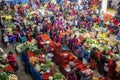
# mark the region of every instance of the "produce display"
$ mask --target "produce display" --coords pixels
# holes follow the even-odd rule
[[[81,35],[83,38],[84,40],[85,38],[86,42],[84,45],[85,49],[89,52],[90,49],[94,47],[98,48],[100,52],[101,51],[106,50],[107,53],[106,58],[109,60],[111,60],[111,56],[115,59],[116,59],[117,66],[116,71],[119,72],[120,72],[120,64],[119,66],[120,59],[119,55],[120,56],[119,54],[114,54],[114,51],[113,53],[109,53],[110,49],[111,51],[111,46],[114,46],[115,44],[119,44],[119,42],[111,41],[112,40],[108,39],[109,31],[105,30],[100,30],[100,28],[98,28],[99,33],[98,34],[96,38],[95,37],[96,32],[95,34],[95,32],[91,33],[93,34],[89,33],[85,30],[83,29],[79,30],[79,34],[77,30],[74,34],[71,35],[75,36],[73,35],[77,35],[78,41],[80,41],[79,36]],[[92,35],[92,38],[91,36]]]
[[[29,48],[29,51],[34,51],[38,50],[36,43],[36,40],[33,39],[31,42],[28,41],[24,43],[20,44],[19,43],[16,47],[16,51],[19,53],[27,48]]]
[[[53,79],[50,80],[65,80],[65,77],[60,73],[56,73],[53,75]]]
[[[34,40],[30,41],[32,42],[28,42],[22,43],[16,46],[17,53],[18,52],[20,52],[26,49],[27,48],[29,48],[28,53],[27,52],[29,59],[30,63],[34,66],[35,70],[41,73],[43,77],[43,80],[49,79],[50,80],[60,80],[58,79],[63,80],[65,79],[65,78],[63,74],[61,74],[61,71],[60,73],[57,67],[56,67],[54,62],[53,62],[51,58],[50,60],[51,56],[50,58],[51,55],[47,55],[43,54],[43,52],[39,49],[37,47],[35,44],[36,44],[36,41]]]
[[[17,76],[13,74],[11,74],[8,76],[8,80],[18,80]]]
[[[5,19],[6,20],[10,20],[14,18],[10,15],[5,15],[1,17]]]
[[[4,54],[0,53],[0,76],[0,80],[18,80],[16,75],[13,73],[15,73],[13,69],[10,65],[6,63],[5,58],[6,58],[6,54]],[[5,51],[1,50],[0,52],[2,51],[3,52]]]
[[[105,13],[104,16],[104,20],[105,22],[110,21],[112,21],[112,15],[111,15],[107,13]]]
[[[61,52],[66,50],[62,49],[64,50],[61,50],[61,43],[59,43],[60,47],[60,51],[54,51],[56,48],[57,43],[56,43],[46,34],[42,34],[42,31],[41,31],[39,36],[41,37],[43,45],[42,49],[38,49],[41,48],[38,44],[42,45],[41,44],[40,41],[38,41],[34,39],[31,40],[33,41],[27,41],[23,43],[18,43],[16,47],[16,51],[20,54],[20,53],[28,48],[28,55],[29,61],[37,72],[39,72],[42,76],[43,80],[65,80],[65,78],[68,72],[70,71],[72,65],[75,69],[80,68],[82,72],[86,74],[86,76],[90,76],[92,80],[93,75],[93,71],[92,70],[87,68],[87,66],[77,59],[75,55],[74,55],[70,52]],[[59,20],[62,20],[62,17],[60,16],[64,16],[66,19],[67,24],[73,25],[73,23],[76,13],[80,14],[80,11],[77,12],[76,10],[68,10],[63,8],[63,12],[66,14],[59,14],[58,10],[59,6],[54,5],[55,11],[51,9],[51,10],[46,9],[49,8],[48,4],[43,5],[45,4],[42,4],[40,9],[37,9],[33,11],[29,10],[32,8],[28,9],[29,6],[25,5],[18,5],[20,6],[18,7],[23,6],[21,7],[25,9],[21,12],[24,12],[26,17],[23,17],[24,15],[21,16],[15,12],[19,11],[17,8],[18,6],[14,6],[16,7],[16,10],[8,10],[4,13],[3,11],[0,11],[1,19],[2,17],[2,22],[5,26],[8,34],[10,36],[15,35],[15,37],[17,33],[17,39],[18,37],[19,39],[19,35],[21,36],[23,35],[28,38],[28,33],[31,32],[31,33],[29,37],[35,36],[31,34],[37,33],[39,34],[39,31],[34,31],[30,29],[30,31],[28,31],[29,27],[28,29],[29,24],[32,28],[38,27],[37,21],[39,22],[46,23],[50,23],[50,19],[52,15],[55,19],[57,24],[60,28],[61,27],[63,26],[60,24],[65,22],[59,22]],[[60,37],[61,39],[67,35],[72,34],[71,37],[72,39],[76,34],[78,39],[78,42],[79,46],[84,38],[86,41],[84,45],[85,50],[90,51],[91,48],[95,47],[99,49],[101,51],[105,50],[108,51],[112,48],[110,47],[115,45],[115,42],[113,42],[106,37],[108,37],[110,32],[106,29],[104,28],[100,28],[100,26],[96,23],[95,22],[100,22],[100,20],[98,20],[96,15],[91,15],[94,21],[94,26],[92,26],[91,32],[86,29],[87,28],[75,29],[74,31],[74,28],[70,30],[69,28],[67,31],[60,32]],[[0,80],[18,80],[17,76],[15,74],[14,70],[5,60],[6,55],[4,55],[0,53]],[[109,60],[111,59],[111,55],[115,58],[117,59],[117,67],[116,69],[119,73],[120,69],[120,55],[116,54],[107,54],[106,56]],[[104,16],[103,22],[105,22],[108,26],[113,19],[113,17],[112,16],[106,13]],[[24,29],[24,25],[27,29],[28,28],[26,32],[22,29]],[[70,3],[72,2],[68,2],[66,5],[66,6],[71,5]],[[80,25],[84,25],[84,21],[80,23]],[[44,25],[47,28],[43,30],[45,30],[50,26]],[[4,53],[3,52],[3,51],[0,47],[0,52]],[[95,9],[97,7],[93,5],[93,9]],[[18,27],[21,29],[19,30],[21,31],[17,31]],[[52,0],[52,4],[53,3],[56,1]],[[56,11],[56,14],[54,14],[52,13]],[[42,21],[41,18],[44,17],[44,18]],[[58,63],[59,67],[57,67],[56,63],[57,65]],[[61,18],[57,18],[57,16],[58,16]],[[50,6],[51,8],[54,6]],[[27,37],[26,35],[25,33],[27,33]],[[67,28],[67,25],[65,24],[66,26]],[[53,28],[55,27],[53,26],[52,26]],[[16,39],[18,41],[20,40],[18,39],[18,40]],[[54,53],[52,53],[53,50]],[[68,11],[69,11],[69,15],[68,12]],[[56,16],[53,15],[58,15]],[[51,53],[48,52],[50,51]],[[58,23],[57,22],[58,19]]]
[[[60,71],[65,75],[67,75],[67,74],[70,70],[71,65],[72,66],[76,69],[79,68],[83,71],[87,70],[87,68],[83,63],[76,59],[74,55],[68,52],[64,52],[60,53],[56,53],[55,56],[55,61],[58,65],[59,64]],[[89,77],[93,76],[93,73],[92,70],[88,76],[91,76]],[[61,58],[62,58],[62,59],[61,60]],[[87,75],[87,74],[86,73],[86,75]]]
[[[33,58],[34,61],[36,61],[36,62],[34,62],[34,64],[33,64],[33,62],[30,61],[32,65],[33,64],[34,65],[34,68],[43,75],[43,80],[48,79],[53,76],[53,79],[50,79],[50,80],[57,80],[57,79],[61,79],[64,80],[65,77],[63,76],[64,75],[59,72],[59,70],[56,67],[53,61],[47,59],[47,56],[42,54],[39,54],[38,57],[34,57],[34,58],[33,57],[30,57],[30,59]],[[59,74],[58,76],[56,75],[56,77],[55,77],[56,71]],[[36,60],[36,58],[38,59]],[[59,78],[60,75],[60,78]],[[49,74],[47,75],[47,74]],[[41,55],[41,56],[40,55]],[[38,58],[39,57],[39,58]]]

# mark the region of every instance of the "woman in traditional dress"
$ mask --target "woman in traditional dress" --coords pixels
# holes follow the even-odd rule
[[[75,37],[77,37],[76,34],[72,40],[72,49],[74,52],[77,48],[78,39]]]
[[[28,41],[32,41],[32,32],[30,30],[27,34],[27,37]]]
[[[71,67],[71,71],[67,74],[67,79],[65,80],[77,80],[77,77],[75,73],[74,68],[72,69]]]
[[[90,67],[93,69],[97,68],[96,67],[97,62],[96,64],[97,56],[97,52],[95,47],[91,49],[90,54]]]
[[[114,49],[113,47],[113,51],[115,54],[119,54],[119,48],[118,44],[115,44]]]
[[[18,70],[18,66],[16,58],[14,54],[12,53],[14,52],[9,52],[6,58],[6,60],[11,66],[14,70],[16,72]]]
[[[7,45],[8,47],[9,41],[8,37],[6,33],[3,33],[2,37],[3,41],[3,43],[6,47]]]
[[[117,65],[115,60],[110,60],[108,64],[108,75],[106,75],[110,78],[113,78],[115,76],[116,70]]]

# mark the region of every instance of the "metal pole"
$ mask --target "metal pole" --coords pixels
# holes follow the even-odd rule
[[[102,0],[102,9],[100,10],[104,11],[104,14],[107,10],[107,4],[108,0]]]

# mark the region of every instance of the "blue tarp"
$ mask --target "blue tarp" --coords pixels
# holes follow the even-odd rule
[[[29,3],[29,0],[10,0],[5,2],[9,5],[12,1],[14,4],[18,4],[19,2],[23,2],[21,3],[24,4]],[[0,1],[0,3],[1,3],[1,2]]]
[[[37,72],[29,61],[28,55],[24,52],[21,52],[20,54],[20,58],[21,60],[24,64],[25,69],[26,73],[28,73],[32,76],[33,80],[42,80],[42,75],[38,72]]]
[[[22,4],[30,3],[29,2],[29,0],[14,0],[15,4],[19,4],[17,3],[22,2]]]

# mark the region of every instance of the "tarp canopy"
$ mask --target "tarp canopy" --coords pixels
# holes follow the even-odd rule
[[[8,5],[9,3],[13,2],[14,4],[18,4],[19,2],[23,2],[21,3],[24,4],[29,3],[29,0],[3,0],[6,1]],[[0,4],[2,1],[2,0],[0,0]]]
[[[30,3],[29,2],[29,0],[14,0],[15,3],[18,4],[18,2],[22,2],[22,4]]]

